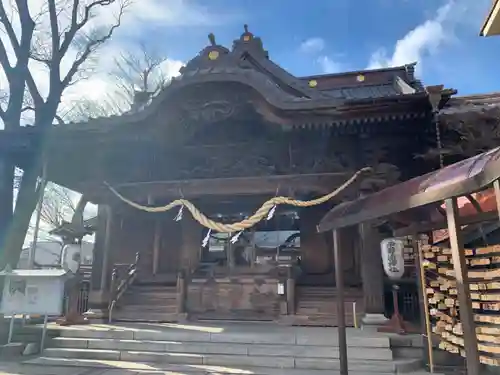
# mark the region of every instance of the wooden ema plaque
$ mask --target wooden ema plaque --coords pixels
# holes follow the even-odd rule
[[[465,250],[467,268],[471,293],[471,301],[475,314],[476,332],[481,363],[494,366],[500,366],[500,245]],[[458,301],[456,284],[451,253],[451,249],[428,245],[421,245],[426,284],[424,288],[429,304],[432,332],[440,338],[440,349],[465,357],[463,334],[460,318],[460,307]]]

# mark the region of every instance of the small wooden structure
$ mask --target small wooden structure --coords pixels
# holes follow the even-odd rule
[[[478,303],[472,304],[469,279],[471,275],[467,268],[466,257],[462,239],[462,227],[468,224],[491,220],[499,220],[500,196],[500,147],[492,150],[434,172],[418,177],[357,200],[343,203],[332,209],[323,219],[318,228],[319,232],[333,231],[336,245],[346,228],[365,222],[382,219],[390,220],[394,223],[408,222],[408,217],[413,217],[413,225],[395,230],[396,234],[416,234],[446,227],[449,231],[450,251],[453,263],[453,270],[449,273],[455,277],[459,303],[458,311],[461,322],[460,329],[463,336],[462,344],[467,361],[467,373],[471,375],[479,375],[480,359],[479,351],[483,349],[478,344],[476,328],[477,315],[473,314]],[[497,210],[493,212],[480,212],[473,216],[459,217],[457,198],[465,196],[472,198],[471,194],[493,187],[497,201]],[[347,358],[345,348],[341,360],[341,374],[347,374]],[[345,343],[345,327],[339,327],[339,342]],[[338,299],[343,299],[341,279],[337,281]],[[445,214],[446,220],[432,220],[436,213]],[[336,267],[342,267],[341,257],[335,259]],[[488,272],[483,278],[492,277]],[[336,250],[336,254],[340,254],[340,250]],[[473,277],[478,275],[472,272]],[[444,200],[444,212],[442,206]]]

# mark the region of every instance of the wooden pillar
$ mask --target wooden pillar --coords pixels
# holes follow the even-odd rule
[[[154,236],[153,243],[153,252],[152,271],[153,275],[157,275],[159,267],[161,241],[162,229],[162,224],[161,219],[162,218],[159,217],[155,218]]]
[[[202,245],[202,226],[189,215],[185,215],[181,222],[182,238],[182,260],[183,268],[187,270],[193,270],[197,268],[200,258],[200,249]]]
[[[383,314],[385,310],[384,297],[384,278],[380,247],[380,236],[377,229],[373,228],[370,223],[364,223],[359,225],[359,230],[361,246],[361,272],[364,301],[365,316],[363,320],[363,324],[372,324],[376,325],[383,324],[386,319]]]
[[[300,215],[300,228],[301,252],[302,256],[301,261],[301,266],[305,274],[318,275],[323,274],[324,281],[333,281],[333,264],[331,244],[327,242],[325,235],[317,232],[316,226],[322,218],[327,212],[326,208],[316,207],[309,207],[301,210]],[[311,280],[319,281],[321,279],[315,278],[311,278]]]
[[[335,268],[336,290],[337,302],[337,314],[338,338],[340,365],[340,375],[347,375],[348,373],[347,341],[346,335],[345,312],[344,283],[342,257],[341,239],[339,230],[334,230],[333,233],[334,260]]]
[[[445,200],[446,211],[448,226],[449,236],[452,254],[453,264],[459,300],[460,318],[463,329],[464,344],[466,356],[467,375],[480,375],[480,367],[478,345],[470,292],[468,277],[468,272],[459,222],[458,207],[456,198],[450,198]]]
[[[107,311],[109,300],[109,290],[112,267],[111,240],[113,221],[113,214],[110,206],[99,205],[98,209],[97,226],[96,235],[93,252],[93,259],[91,279],[91,288],[89,298],[89,306],[91,310],[96,311],[103,310]]]
[[[287,310],[287,314],[290,315],[295,315],[296,297],[295,298],[296,293],[295,286],[295,279],[293,270],[292,266],[288,268],[286,283],[286,290]]]
[[[186,309],[187,286],[186,281],[186,274],[184,270],[180,270],[178,274],[177,285],[177,313],[180,314],[184,314],[187,312]]]
[[[426,292],[425,272],[423,265],[423,255],[421,251],[421,246],[418,244],[423,241],[418,233],[416,231],[412,236],[412,244],[416,262],[415,263],[417,274],[417,284],[419,292],[419,305],[421,325],[421,333],[425,340],[423,340],[423,357],[428,365],[430,373],[434,373],[433,345],[432,340],[432,329],[431,325],[427,291]]]
[[[500,180],[496,179],[493,184],[494,188],[496,202],[498,215],[500,220]]]

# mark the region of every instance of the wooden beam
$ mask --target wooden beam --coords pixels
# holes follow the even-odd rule
[[[480,366],[478,346],[473,312],[468,277],[468,273],[461,233],[461,227],[459,221],[457,198],[448,198],[445,202],[453,264],[460,306],[460,318],[462,325],[467,364],[467,375],[480,375]]]
[[[265,194],[274,196],[276,193],[289,196],[291,192],[304,193],[327,194],[345,182],[353,173],[347,172],[316,174],[294,175],[283,175],[211,179],[141,182],[125,183],[112,186],[126,197],[135,201],[145,201],[149,195],[153,200],[169,199],[176,199],[183,196],[189,199],[200,197],[213,196],[246,195]],[[95,203],[108,203],[114,200],[118,200],[105,185],[82,184],[73,188],[73,190],[86,193],[91,201]],[[351,190],[358,185],[355,183],[351,186]]]
[[[411,235],[416,232],[419,233],[424,233],[436,230],[444,229],[448,229],[448,224],[446,220],[445,221],[431,222],[424,222],[417,224],[413,224],[407,227],[397,229],[393,232],[395,237],[402,237],[406,236]],[[475,224],[488,221],[493,221],[498,220],[499,216],[498,211],[491,211],[469,216],[456,218],[458,222],[461,226],[466,225]]]

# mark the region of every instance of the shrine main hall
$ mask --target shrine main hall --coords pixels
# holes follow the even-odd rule
[[[415,75],[415,64],[381,69],[298,77],[283,69],[271,59],[261,40],[246,28],[230,48],[219,45],[211,34],[208,45],[186,64],[175,78],[158,95],[139,92],[130,111],[120,115],[54,126],[45,142],[48,180],[81,193],[86,201],[98,204],[98,210],[89,307],[106,315],[112,312],[113,320],[148,321],[171,321],[204,319],[273,321],[304,325],[337,325],[336,313],[334,261],[331,235],[319,234],[316,227],[323,216],[336,205],[436,169],[436,162],[418,157],[436,146],[437,130],[436,114],[456,92],[437,86],[425,87]],[[354,324],[354,315],[366,321],[377,320],[388,314],[387,289],[380,253],[380,241],[391,234],[385,223],[369,223],[353,228],[342,241],[347,323]],[[160,207],[178,199],[188,200],[208,219],[223,224],[238,223],[249,217],[267,200],[280,195],[308,202],[336,190],[358,171],[370,166],[372,173],[364,175],[327,201],[305,207],[278,205],[263,219],[247,230],[221,234],[200,224],[187,209],[150,212],[134,207],[130,202],[146,207]],[[414,284],[413,257],[408,254],[404,283]],[[122,280],[125,289],[116,290]],[[133,277],[126,271],[133,268]],[[22,132],[37,132],[28,128]]]

